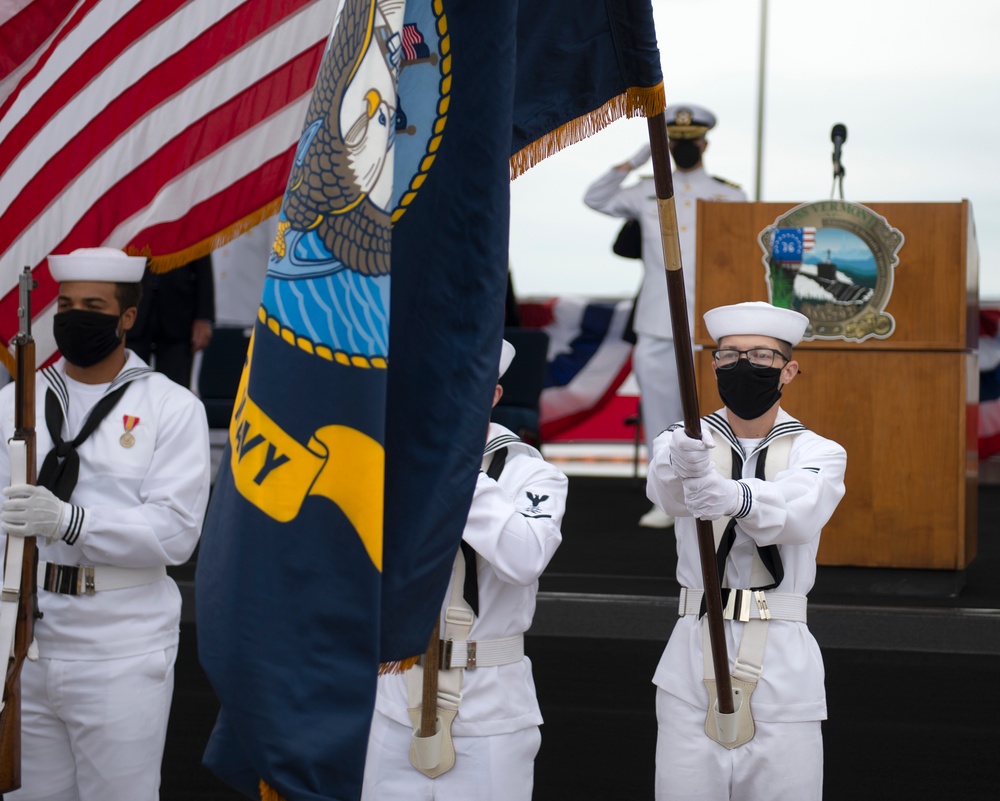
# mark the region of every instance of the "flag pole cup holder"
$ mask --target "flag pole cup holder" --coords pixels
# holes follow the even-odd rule
[[[442,720],[438,716],[435,720],[435,732],[428,736],[422,736],[414,732],[412,740],[413,747],[412,752],[414,765],[421,771],[433,770],[440,763],[443,738]]]
[[[452,723],[457,713],[457,709],[453,710],[439,708],[435,723],[435,733],[422,737],[416,728],[412,734],[409,758],[411,763],[417,770],[431,778],[435,778],[451,770],[455,763],[456,756],[451,734]]]
[[[708,737],[728,749],[733,749],[751,740],[755,731],[750,702],[750,697],[755,685],[734,678],[732,681],[733,713],[723,713],[719,712],[717,693],[714,680],[706,680],[705,683],[709,690],[710,704],[705,723],[705,732]]]
[[[740,692],[734,688],[732,693],[735,712],[726,714],[719,711],[718,700],[713,704],[713,713],[716,730],[716,739],[723,744],[734,744],[739,734],[739,723],[742,706],[742,698]]]

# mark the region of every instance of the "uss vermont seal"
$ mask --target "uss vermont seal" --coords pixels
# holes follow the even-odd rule
[[[759,235],[771,303],[778,307],[795,309],[810,319],[804,339],[838,339],[859,342],[869,338],[889,338],[895,327],[895,319],[884,311],[891,295],[894,273],[904,236],[882,217],[863,205],[844,201],[829,200],[802,204],[785,213]]]

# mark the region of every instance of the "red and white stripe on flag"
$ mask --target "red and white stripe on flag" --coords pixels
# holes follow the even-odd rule
[[[407,24],[403,26],[402,35],[402,45],[405,57],[410,60],[417,60],[418,54],[415,45],[419,44],[423,44],[423,39],[416,24]]]
[[[803,227],[803,251],[814,249],[815,245],[816,229],[815,227]]]
[[[17,275],[30,265],[39,286],[32,298],[40,363],[56,352],[47,323],[56,290],[45,261],[49,254],[102,245],[148,254],[161,266],[174,266],[203,254],[278,210],[316,76],[339,3],[322,0],[5,0],[0,5],[0,336],[6,344],[17,330]]]

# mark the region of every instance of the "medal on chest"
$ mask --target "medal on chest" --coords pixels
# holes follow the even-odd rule
[[[131,448],[135,443],[135,437],[131,432],[139,422],[140,418],[129,415],[123,415],[124,432],[120,438],[120,444],[125,448]]]

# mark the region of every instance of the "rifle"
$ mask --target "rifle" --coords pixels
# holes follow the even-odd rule
[[[8,537],[4,566],[3,591],[0,597],[0,648],[8,650],[9,656],[0,711],[0,793],[16,790],[21,786],[21,669],[33,639],[34,621],[37,615],[36,566],[37,555],[35,538]],[[35,400],[35,344],[31,334],[31,316],[30,293],[37,286],[28,266],[19,278],[19,332],[13,341],[15,346],[15,407],[14,434],[9,443],[11,483],[36,483]]]

